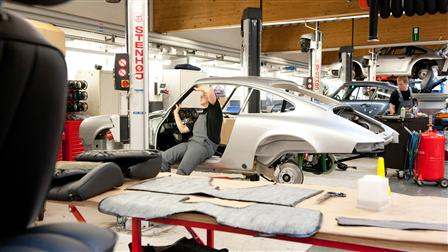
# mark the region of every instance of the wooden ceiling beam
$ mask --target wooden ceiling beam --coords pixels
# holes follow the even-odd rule
[[[153,8],[154,18],[154,31],[161,33],[176,31],[205,28],[240,27],[240,20],[244,9],[248,7],[260,7],[260,0],[159,0],[154,0]],[[348,2],[343,0],[262,0],[263,18],[263,24],[269,24],[288,21],[301,21],[309,19],[334,17],[363,14],[368,13],[364,10],[361,10],[356,1]]]
[[[379,19],[378,31],[380,42],[368,42],[368,19],[355,19],[354,46],[372,46],[384,44],[393,44],[408,43],[412,42],[412,27],[420,27],[420,41],[444,41],[448,40],[448,14],[437,14],[435,15],[429,15],[397,18]],[[264,27],[262,37],[262,52],[271,52],[292,51],[299,50],[298,42],[301,34],[313,32],[302,24],[297,25],[283,26]],[[337,48],[344,46],[351,45],[352,37],[352,20],[342,20],[331,22],[322,22],[320,26],[323,36],[323,48]]]

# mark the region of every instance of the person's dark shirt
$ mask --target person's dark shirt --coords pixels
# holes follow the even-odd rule
[[[223,117],[221,107],[219,102],[218,99],[214,105],[213,106],[210,102],[208,106],[208,107],[203,110],[203,114],[206,114],[206,119],[207,135],[210,140],[216,144],[220,145],[220,137],[223,119]],[[187,126],[192,133],[194,127],[194,123],[189,123],[191,124],[187,124]]]
[[[395,113],[397,114],[399,113],[400,103],[400,99],[398,91],[398,88],[391,93],[391,94],[390,98],[389,103],[393,104],[395,107]],[[409,87],[407,91],[401,91],[403,98],[403,100],[410,100],[411,93]]]
[[[220,139],[221,129],[223,120],[223,116],[221,108],[221,106],[218,100],[217,99],[215,103],[213,106],[210,102],[209,105],[206,109],[204,109],[203,113],[206,113],[207,129],[207,135],[210,140],[216,144],[219,145],[221,140]]]

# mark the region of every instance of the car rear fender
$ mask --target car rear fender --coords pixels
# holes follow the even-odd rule
[[[273,135],[270,135],[262,139],[258,144],[255,155],[258,162],[262,163],[263,165],[270,166],[274,162],[284,155],[288,153],[315,153],[316,151],[314,147],[310,143],[303,139],[299,137],[291,135],[281,134],[277,134]]]

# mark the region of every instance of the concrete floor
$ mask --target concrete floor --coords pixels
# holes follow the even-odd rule
[[[221,232],[215,232],[215,248],[227,248],[231,251],[337,251],[337,250],[320,247],[256,237],[252,237]],[[347,162],[348,166],[356,166],[358,169],[349,169],[346,171],[334,170],[332,173],[324,175],[317,175],[310,173],[305,173],[304,184],[316,184],[349,187],[356,188],[357,179],[368,174],[376,174],[376,159],[371,159],[366,158]],[[115,230],[120,237],[115,249],[117,251],[128,251],[128,244],[131,240],[130,232],[128,228],[123,228],[117,225],[115,217],[110,216],[99,213],[96,209],[80,207],[79,209],[87,221],[89,223]],[[190,238],[190,234],[184,228],[161,225],[149,226],[145,224],[142,240],[144,244],[149,244],[159,246],[167,245],[171,244],[185,236]],[[422,195],[443,197],[448,198],[448,190],[435,186],[428,185],[421,187],[417,186],[413,181],[398,180],[395,175],[395,170],[388,170],[391,190],[394,192],[411,195]],[[75,222],[75,220],[68,210],[66,204],[52,203],[48,203],[46,207],[45,219],[37,225],[48,223],[63,222]],[[197,172],[194,175],[211,176],[217,176],[217,174]],[[205,241],[205,234],[198,229],[199,234]]]

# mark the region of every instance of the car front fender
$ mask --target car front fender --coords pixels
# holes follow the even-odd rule
[[[83,121],[80,126],[79,133],[80,137],[82,140],[85,150],[92,150],[93,148],[95,139],[98,134],[105,130],[114,128],[114,125],[110,115],[102,115],[100,116],[96,116],[88,118]]]

